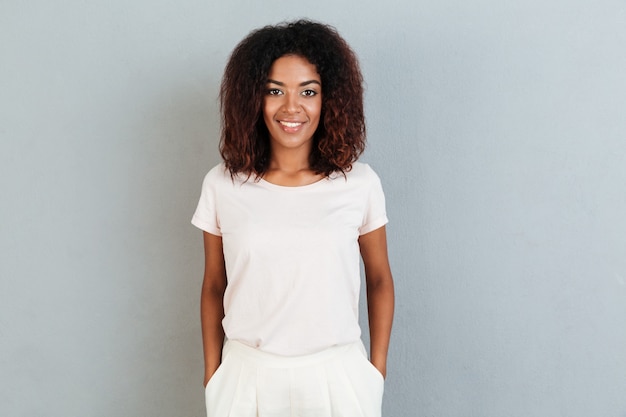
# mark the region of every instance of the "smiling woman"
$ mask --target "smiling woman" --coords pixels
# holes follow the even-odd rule
[[[327,176],[334,172],[346,170],[363,152],[365,145],[365,121],[363,109],[363,82],[357,58],[343,38],[331,27],[307,21],[300,21],[280,26],[268,26],[254,31],[235,48],[226,67],[220,90],[222,117],[223,121],[220,150],[226,166],[232,173],[238,172],[263,176],[268,167],[270,159],[269,133],[262,114],[262,106],[267,97],[270,69],[279,58],[290,56],[302,57],[314,66],[323,90],[320,122],[314,135],[310,158],[311,168]],[[274,85],[279,90],[281,85]]]
[[[208,417],[305,416],[349,416],[380,417],[394,304],[393,283],[387,255],[385,226],[387,219],[381,182],[370,166],[356,161],[365,146],[362,79],[355,55],[333,28],[307,20],[255,30],[235,48],[226,68],[220,93],[223,122],[220,149],[224,162],[208,172],[192,223],[204,231],[205,269],[201,300],[207,412]],[[359,252],[365,265],[370,331],[370,361],[362,343],[357,314],[360,289]]]
[[[269,133],[270,147],[272,151],[272,159],[269,168],[264,177],[267,181],[274,182],[284,185],[303,185],[320,179],[321,175],[314,172],[307,172],[311,175],[305,175],[309,164],[308,158],[311,153],[313,138],[319,124],[322,105],[321,80],[315,66],[303,57],[294,55],[289,55],[277,59],[271,67],[268,76],[268,90],[263,102],[263,111],[264,121]],[[288,166],[294,162],[298,162],[299,166]],[[286,175],[290,170],[292,174],[292,179]]]

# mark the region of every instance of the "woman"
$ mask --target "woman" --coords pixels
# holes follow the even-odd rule
[[[380,416],[387,355],[393,315],[393,284],[387,256],[385,202],[379,179],[368,165],[356,162],[365,145],[362,79],[355,54],[332,27],[303,20],[252,31],[235,49],[227,65],[221,87],[222,133],[220,149],[224,162],[208,172],[192,223],[203,230],[206,260],[201,302],[207,413],[209,417],[297,416]],[[361,341],[358,321],[359,271],[359,251],[365,268],[370,336],[371,363]]]

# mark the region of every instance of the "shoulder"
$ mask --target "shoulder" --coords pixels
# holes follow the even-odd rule
[[[218,189],[222,189],[227,184],[232,182],[229,171],[225,167],[224,163],[220,163],[212,168],[205,176],[202,183],[202,189],[203,193],[214,194]]]
[[[222,162],[211,169],[206,175],[203,181],[203,189],[208,190],[212,190],[215,192],[226,192],[229,190],[238,190],[247,189],[250,184],[254,183],[254,178],[241,173],[231,175],[231,172],[227,169],[225,164]]]
[[[222,162],[210,169],[208,173],[206,174],[205,178],[210,179],[217,180],[222,179],[229,176],[228,170],[226,168],[224,163]]]
[[[369,164],[360,162],[356,162],[352,164],[352,169],[346,173],[346,177],[350,180],[362,181],[369,182],[380,182],[379,178],[375,171],[371,168]]]
[[[233,182],[230,173],[223,162],[213,167],[205,176],[203,183],[203,187],[213,187],[217,185],[222,184],[229,182]]]

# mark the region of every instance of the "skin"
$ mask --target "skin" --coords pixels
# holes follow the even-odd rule
[[[287,186],[296,186],[305,185],[319,180],[323,177],[309,168],[309,157],[312,147],[314,134],[319,124],[322,104],[322,91],[321,78],[315,67],[304,58],[299,56],[287,55],[275,60],[268,74],[267,92],[263,104],[263,117],[269,132],[271,152],[269,167],[263,179],[276,184]],[[288,126],[289,123],[297,123],[297,126]]]
[[[221,356],[224,339],[224,333],[221,321],[224,317],[223,298],[227,282],[222,244],[222,238],[203,231],[205,255],[205,267],[203,283],[201,293],[201,321],[205,368],[204,384],[205,386],[218,367],[221,362]]]
[[[313,136],[320,120],[322,90],[321,79],[315,67],[303,57],[288,55],[276,60],[269,71],[266,95],[263,104],[263,116],[270,135],[271,154],[269,168],[263,178],[272,183],[284,186],[302,186],[318,181],[323,177],[309,168],[309,157],[313,142]],[[394,292],[393,281],[388,259],[385,226],[358,237],[358,241],[365,269],[366,278],[371,360],[372,364],[386,377],[386,365],[394,308]],[[205,366],[204,386],[220,365],[224,334],[221,322],[224,316],[223,297],[227,282],[221,237],[204,232],[205,269],[201,297],[201,316]]]
[[[384,226],[371,232],[360,236],[358,240],[365,269],[369,326],[370,330],[370,344],[371,362],[386,379],[387,371],[387,357],[394,312],[394,286],[388,258],[386,235],[386,230]]]

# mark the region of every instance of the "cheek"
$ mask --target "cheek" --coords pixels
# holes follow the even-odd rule
[[[321,101],[317,103],[310,103],[312,104],[308,107],[307,111],[311,118],[319,119],[321,114]]]
[[[269,112],[269,107],[266,101],[264,100],[262,104],[262,108],[261,108],[263,116],[266,118]]]
[[[262,110],[263,118],[267,125],[267,123],[272,120],[275,113],[272,108],[272,106],[265,103],[263,103]]]

